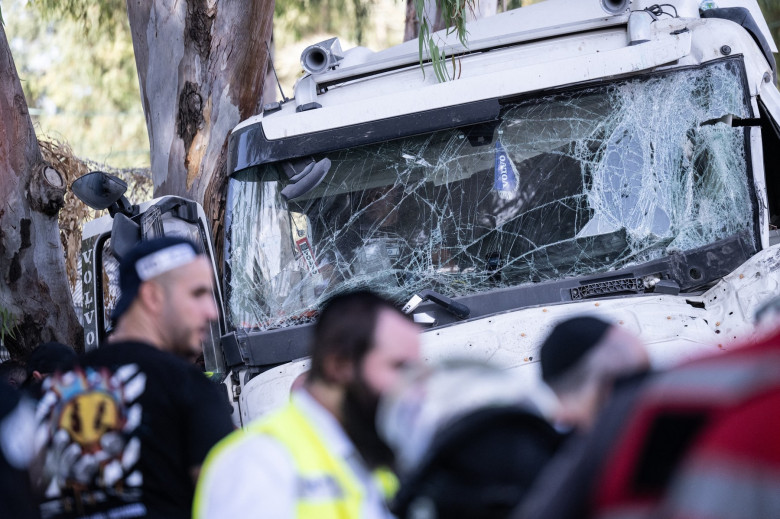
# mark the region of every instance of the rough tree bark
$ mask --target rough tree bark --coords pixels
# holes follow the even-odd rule
[[[151,165],[155,196],[171,194],[188,197],[202,203],[213,224],[212,235],[218,240],[222,234],[226,186],[227,135],[236,124],[261,110],[264,79],[268,59],[267,42],[271,40],[274,2],[270,0],[127,0],[127,5],[142,99],[151,146]]]
[[[4,279],[0,286],[0,323],[4,331],[4,343],[13,357],[22,357],[41,342],[56,340],[81,349],[83,332],[74,310],[65,270],[64,256],[58,227],[57,214],[64,203],[65,186],[62,176],[43,161],[23,92],[2,24],[0,24],[0,201],[0,271]]]

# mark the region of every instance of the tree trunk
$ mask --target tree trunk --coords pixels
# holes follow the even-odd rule
[[[268,59],[267,43],[271,40],[274,2],[265,0],[126,0],[142,97],[151,147],[151,165],[155,196],[171,194],[188,197],[202,203],[213,224],[212,235],[217,241],[221,239],[227,182],[226,174],[227,138],[230,131],[240,121],[258,113],[262,107],[264,78]]]
[[[0,289],[0,325],[4,343],[13,357],[22,357],[42,342],[57,340],[81,350],[83,332],[73,308],[65,270],[64,254],[60,239],[57,215],[64,202],[65,186],[62,176],[43,160],[29,115],[23,92],[2,24],[0,24],[0,173],[0,198],[3,202],[0,212],[0,269],[3,279]]]
[[[418,37],[419,33],[420,22],[414,4],[414,0],[406,0],[406,15],[404,37],[404,42]],[[430,32],[432,33],[440,30],[446,28],[439,5],[441,0],[425,0],[424,7],[424,11],[431,24]]]
[[[414,0],[406,0],[405,27],[403,40],[408,41],[415,38],[419,35],[419,28],[420,24],[416,12],[414,4]]]

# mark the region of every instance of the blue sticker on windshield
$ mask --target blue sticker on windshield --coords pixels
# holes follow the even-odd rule
[[[494,188],[500,198],[507,200],[514,198],[518,190],[519,178],[515,167],[500,141],[496,141],[495,168],[494,173],[495,177]]]

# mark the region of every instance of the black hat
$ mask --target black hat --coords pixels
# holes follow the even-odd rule
[[[542,378],[546,382],[559,376],[571,368],[602,339],[611,324],[595,317],[584,316],[569,319],[559,323],[545,340],[542,345],[540,354]]]
[[[112,320],[116,321],[131,305],[137,294],[141,283],[169,271],[189,263],[195,259],[199,253],[194,243],[187,239],[175,237],[162,237],[140,242],[121,258],[119,270],[120,297],[111,315]]]
[[[48,342],[38,345],[29,355],[26,362],[27,377],[30,377],[34,371],[44,374],[54,373],[56,371],[66,371],[72,368],[75,364],[77,360],[77,355],[73,348],[64,344],[57,342]]]

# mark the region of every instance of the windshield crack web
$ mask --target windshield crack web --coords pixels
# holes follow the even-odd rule
[[[325,172],[320,182],[297,190],[289,201],[281,192],[292,176],[285,168],[296,164],[270,164],[241,173],[231,180],[229,313],[234,324],[257,329],[284,327],[311,320],[322,301],[336,293],[366,287],[402,303],[419,290],[430,289],[454,297],[524,284],[604,272],[705,245],[751,227],[753,208],[749,195],[744,130],[717,121],[724,116],[749,117],[738,62],[725,62],[505,105],[499,121],[328,153],[326,167],[320,156],[307,159],[311,171]],[[292,181],[306,182],[304,173]]]

